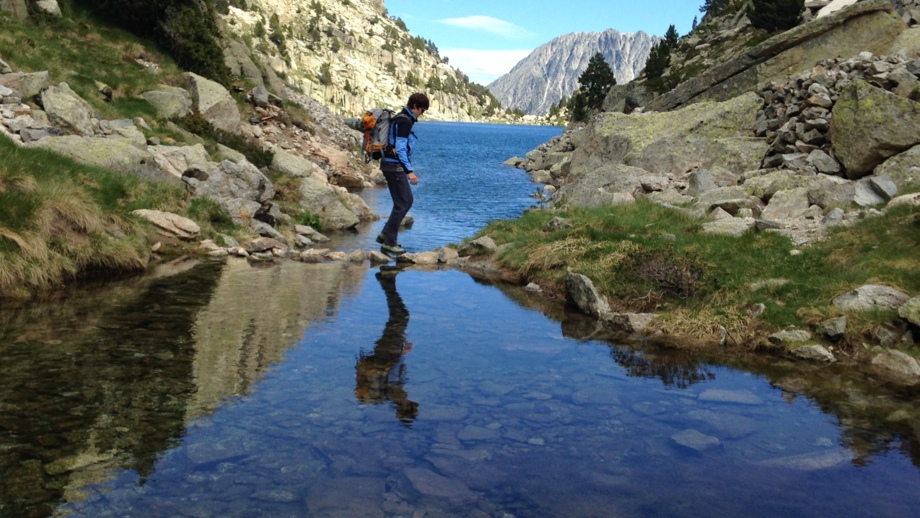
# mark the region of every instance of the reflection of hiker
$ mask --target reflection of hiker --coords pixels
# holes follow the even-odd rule
[[[405,382],[406,367],[402,361],[404,355],[411,350],[412,345],[406,341],[405,333],[409,319],[409,313],[396,289],[395,279],[398,270],[382,270],[375,275],[385,292],[389,313],[389,317],[381,337],[377,340],[372,355],[361,351],[356,366],[356,385],[355,392],[357,399],[363,403],[379,404],[389,400],[395,405],[397,418],[408,426],[418,414],[418,403],[409,400],[403,386]]]
[[[392,151],[385,154],[381,161],[381,170],[384,174],[393,203],[390,215],[382,231],[377,238],[377,242],[381,244],[381,251],[391,255],[402,255],[406,252],[397,242],[399,226],[413,204],[413,195],[409,184],[417,185],[419,181],[411,161],[413,149],[416,139],[412,129],[415,122],[429,107],[429,98],[423,93],[414,93],[409,98],[403,110],[391,120],[389,139],[392,143]]]

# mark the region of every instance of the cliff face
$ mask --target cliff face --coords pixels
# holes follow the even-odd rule
[[[506,108],[517,108],[528,114],[543,115],[564,96],[569,97],[578,87],[578,78],[586,68],[591,57],[597,52],[601,52],[612,69],[619,84],[628,82],[635,78],[643,68],[652,47],[660,38],[648,35],[643,32],[623,34],[613,28],[603,32],[573,33],[561,36],[538,48],[509,72],[487,86]]]
[[[501,119],[503,112],[485,89],[472,85],[463,73],[442,62],[435,47],[421,37],[412,37],[398,20],[388,18],[383,0],[249,0],[245,10],[230,6],[228,13],[223,15],[224,29],[236,48],[245,47],[264,74],[279,76],[283,82],[345,116],[359,115],[369,106],[401,106],[412,91],[426,91],[433,100],[428,118],[457,121]],[[228,58],[228,64],[245,75],[245,69],[236,58]]]

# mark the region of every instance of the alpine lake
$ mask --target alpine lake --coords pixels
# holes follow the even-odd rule
[[[0,518],[78,517],[648,517],[725,516],[764,517],[920,517],[920,391],[837,366],[618,343],[599,332],[592,321],[513,286],[489,284],[452,269],[422,270],[335,263],[254,265],[242,260],[165,263],[145,277],[77,286],[43,299],[0,306]],[[414,129],[419,137],[413,227],[399,236],[409,251],[423,251],[464,240],[493,219],[513,218],[534,204],[535,187],[523,171],[500,165],[561,133],[561,128],[422,122]],[[338,250],[372,249],[383,220],[334,240]],[[385,217],[391,205],[385,188],[362,194],[377,214]]]

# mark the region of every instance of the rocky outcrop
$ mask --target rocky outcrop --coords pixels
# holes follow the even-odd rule
[[[810,69],[816,61],[837,56],[852,56],[864,51],[880,54],[887,53],[906,26],[887,0],[865,0],[821,18],[777,35],[752,47],[736,58],[687,81],[648,104],[647,109],[654,111],[670,110],[683,105],[704,100],[725,100],[773,81],[783,81],[791,75]]]
[[[180,145],[163,145],[156,139],[147,140],[137,126],[147,127],[145,120],[99,120],[91,107],[64,83],[51,87],[47,83],[48,74],[19,74],[10,72],[0,74],[0,131],[23,145],[47,149],[87,164],[161,180],[182,181],[193,194],[213,199],[238,225],[250,227],[259,234],[284,239],[274,226],[293,221],[273,201],[275,193],[272,183],[240,153],[224,146],[218,146],[218,154],[231,159],[215,163],[202,144]],[[273,102],[278,99],[267,94],[262,107],[254,107],[262,116],[242,123],[235,101],[222,86],[188,73],[195,95],[181,88],[163,86],[140,95],[157,107],[161,116],[181,116],[194,106],[225,130],[240,128],[242,134],[277,152],[271,168],[280,175],[301,177],[301,210],[318,216],[329,231],[353,228],[358,222],[378,219],[363,200],[333,182],[340,182],[359,189],[377,184],[375,171],[355,154],[344,150],[356,148],[360,135],[315,101],[306,101],[313,120],[309,122],[293,121]],[[21,92],[5,84],[30,90],[39,84],[43,111],[30,106]],[[187,134],[187,140],[202,140],[169,122],[174,131]],[[296,246],[310,246],[312,242],[307,239],[297,242]]]
[[[410,75],[429,93],[433,103],[425,117],[432,120],[471,121],[478,120],[509,121],[512,117],[487,97],[469,87],[469,79],[461,72],[453,68],[422,40],[409,34],[404,25],[389,17],[381,0],[249,0],[230,7],[219,20],[226,38],[224,46],[224,63],[248,85],[264,84],[268,90],[285,99],[290,93],[284,84],[294,86],[296,91],[323,104],[331,111],[350,117],[360,116],[370,106],[400,107],[408,96],[406,85]],[[273,19],[277,20],[275,27],[283,31],[283,39],[274,34]]]
[[[711,219],[703,224],[706,232],[733,235],[754,231],[781,232],[800,244],[822,240],[829,226],[846,224],[889,203],[904,185],[920,180],[918,147],[920,116],[911,98],[913,82],[919,80],[920,58],[884,57],[864,52],[853,58],[824,60],[810,70],[787,81],[719,103],[700,102],[666,113],[601,113],[586,125],[569,127],[563,136],[530,153],[516,164],[528,170],[535,181],[546,183],[555,191],[549,202],[555,205],[604,206],[644,199],[663,204],[691,206],[691,213]]]

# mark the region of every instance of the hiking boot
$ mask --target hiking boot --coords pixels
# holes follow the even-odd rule
[[[389,255],[396,256],[402,255],[406,253],[405,249],[398,245],[388,245],[384,243],[380,248],[381,252]]]
[[[385,234],[381,233],[376,237],[376,242],[380,244],[384,244],[385,242]],[[399,242],[397,245],[399,247],[403,246]]]

